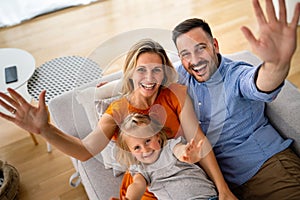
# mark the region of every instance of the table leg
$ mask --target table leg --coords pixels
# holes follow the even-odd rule
[[[29,133],[35,145],[38,145],[38,142],[34,134],[33,133]]]
[[[51,153],[52,152],[52,148],[51,144],[47,142],[47,149],[48,153]]]

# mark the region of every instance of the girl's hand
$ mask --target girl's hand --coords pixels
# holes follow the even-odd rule
[[[189,143],[187,143],[185,147],[185,151],[182,156],[182,160],[189,163],[195,163],[200,161],[201,159],[201,152],[203,141],[204,140],[199,140],[199,141],[196,145],[196,143],[193,138]]]
[[[105,82],[101,82],[96,85],[97,89],[98,88],[108,83],[106,80]]]

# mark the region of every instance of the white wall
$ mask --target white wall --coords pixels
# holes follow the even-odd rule
[[[97,1],[98,0],[47,0],[49,1],[43,0],[44,1],[36,0],[0,0],[0,27],[3,27],[15,25],[21,23],[21,22],[32,18],[45,13],[52,12],[56,10],[61,9],[72,6],[89,4],[89,3]]]
[[[300,2],[300,0],[286,0],[285,3],[286,1],[287,17],[288,22],[291,22],[292,18],[294,14],[295,6],[297,2]],[[273,0],[273,1],[275,8],[275,10],[278,17],[279,14],[279,4],[278,0]],[[300,25],[300,21],[299,20],[298,25]]]

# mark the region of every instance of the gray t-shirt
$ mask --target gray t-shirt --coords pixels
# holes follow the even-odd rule
[[[217,195],[215,187],[213,183],[209,179],[206,174],[199,166],[179,161],[175,156],[172,151],[175,145],[183,141],[182,137],[175,139],[170,139],[167,143],[163,148],[161,152],[160,156],[156,162],[151,164],[142,164],[131,168],[133,169],[132,173],[141,173],[145,178],[147,182],[149,191],[153,192],[156,197],[163,200],[170,199],[182,200],[199,199],[207,199],[210,197]]]

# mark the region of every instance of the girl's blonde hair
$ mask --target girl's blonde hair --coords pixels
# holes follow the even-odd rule
[[[116,152],[116,159],[120,164],[125,166],[129,168],[130,165],[140,164],[139,163],[136,158],[132,155],[126,142],[125,137],[130,137],[147,138],[156,135],[159,137],[162,148],[166,144],[167,138],[166,132],[166,128],[159,123],[159,122],[147,115],[135,113],[127,116],[123,122],[120,128],[120,133],[116,142],[118,148]]]
[[[162,61],[164,73],[164,78],[161,84],[161,85],[166,86],[170,85],[169,84],[177,81],[177,74],[163,47],[157,42],[156,42],[151,39],[143,39],[138,42],[134,45],[131,48],[127,54],[123,68],[123,75],[124,75],[123,79],[122,94],[126,95],[130,94],[133,90],[133,84],[131,80],[132,75],[137,63],[138,58],[141,54],[146,53],[154,53],[160,56]]]

